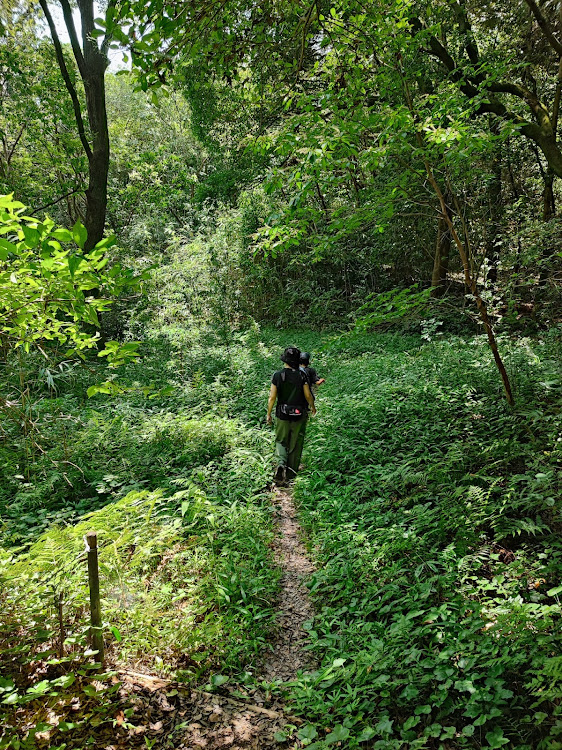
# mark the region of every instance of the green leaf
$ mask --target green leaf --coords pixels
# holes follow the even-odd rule
[[[442,729],[442,725],[439,723],[434,723],[425,729],[424,734],[430,737],[438,737],[441,733]]]
[[[19,697],[17,692],[15,692],[8,695],[8,697],[3,700],[2,699],[2,704],[11,705],[13,705],[18,702]]]
[[[111,626],[110,629],[112,633],[118,642],[122,642],[122,636],[119,630],[116,626]]]
[[[38,733],[47,731],[51,729],[53,725],[43,722],[40,721],[33,729],[33,733]]]
[[[473,694],[476,690],[472,681],[470,680],[457,680],[454,684],[455,689],[463,692],[465,691]]]
[[[411,716],[404,722],[403,729],[408,730],[416,726],[421,720],[420,716]]]
[[[501,747],[509,743],[509,740],[503,736],[503,730],[497,726],[493,731],[486,733],[486,740],[488,743],[490,748],[496,749]]]
[[[17,254],[17,246],[13,243],[3,238],[0,238],[0,260],[7,261],[8,253],[12,253]]]
[[[376,732],[380,734],[388,734],[392,732],[393,719],[391,721],[387,715],[380,720],[375,727]]]
[[[227,683],[229,681],[229,677],[225,675],[217,674],[213,675],[212,676],[210,682],[213,687],[218,687],[222,685]]]
[[[71,729],[75,728],[76,724],[71,722],[62,721],[57,724],[57,729],[62,732],[70,731]]]
[[[76,255],[68,256],[68,265],[71,277],[74,277],[76,271],[83,261],[84,259],[83,257]]]
[[[440,740],[444,740],[451,739],[455,736],[456,732],[456,727],[454,726],[445,726],[444,728],[443,726],[443,731],[440,736]]]
[[[94,250],[104,249],[108,249],[116,244],[116,238],[113,234],[111,236],[104,238],[97,243]]]
[[[371,727],[367,727],[361,731],[357,738],[357,742],[361,743],[362,742],[366,742],[370,740],[376,736],[376,731]]]
[[[40,235],[37,229],[32,228],[22,224],[21,228],[21,232],[23,235],[24,243],[27,248],[32,249],[36,247],[40,240]]]
[[[68,242],[73,240],[73,235],[71,231],[67,229],[63,228],[59,228],[52,231],[51,234],[54,238],[62,242]]]
[[[318,735],[316,728],[312,725],[307,725],[299,730],[297,735],[299,739],[304,740],[314,740]]]
[[[331,733],[326,736],[325,741],[326,744],[334,744],[335,742],[342,741],[346,739],[350,736],[350,730],[346,727],[340,724],[335,726]]]
[[[28,689],[27,694],[30,695],[43,695],[49,692],[52,686],[50,680],[43,680]]]
[[[87,239],[87,231],[86,229],[78,219],[72,229],[72,238],[82,250]]]
[[[0,206],[8,209],[12,211],[19,209],[24,209],[25,205],[18,201],[13,200],[13,193],[8,194],[0,196]]]

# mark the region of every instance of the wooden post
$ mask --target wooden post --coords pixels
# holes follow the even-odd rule
[[[93,649],[98,651],[96,659],[103,664],[104,658],[104,648],[102,626],[98,563],[97,536],[97,532],[88,532],[86,535],[86,541],[88,561],[88,572],[90,596],[91,620],[91,640]]]
[[[63,616],[63,603],[64,599],[63,592],[58,593],[58,598],[55,594],[55,603],[58,609],[59,631],[59,658],[63,659],[64,653],[64,648],[65,632]]]

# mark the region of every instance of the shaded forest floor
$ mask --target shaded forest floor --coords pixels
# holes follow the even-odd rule
[[[1,608],[0,713],[4,730],[0,747],[108,747],[112,734],[130,737],[131,746],[177,747],[188,731],[194,747],[200,723],[204,738],[252,747],[258,726],[281,747],[473,748],[562,748],[560,631],[562,386],[559,364],[562,345],[558,329],[533,338],[499,338],[518,401],[513,411],[506,404],[483,337],[437,337],[428,342],[415,333],[347,336],[254,329],[221,342],[176,347],[170,340],[146,345],[144,361],[126,370],[121,396],[84,399],[93,374],[79,369],[62,373],[54,392],[38,380],[32,384],[36,438],[32,443],[9,425],[1,446],[0,543]],[[290,343],[312,351],[316,368],[328,379],[318,396],[319,417],[311,423],[305,446],[306,467],[295,484],[294,499],[314,570],[275,541],[295,538],[291,515],[271,505],[272,435],[263,422],[268,385],[282,348]],[[98,530],[109,672],[89,669],[83,534],[90,528]],[[272,641],[281,591],[293,605],[279,620],[286,635],[302,622],[307,642]],[[295,581],[304,573],[313,609],[307,610]],[[298,568],[283,574],[278,561],[284,557]],[[288,533],[275,537],[279,512]],[[59,600],[62,604],[63,649],[60,645]],[[7,368],[4,387],[18,374]],[[133,736],[133,725],[146,728]]]

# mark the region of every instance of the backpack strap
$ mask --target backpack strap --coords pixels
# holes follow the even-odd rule
[[[299,370],[298,371],[301,377],[302,385],[306,384],[310,385],[309,380],[305,372],[299,368]],[[281,373],[281,379],[283,383],[286,381],[286,376],[287,368],[284,368]]]

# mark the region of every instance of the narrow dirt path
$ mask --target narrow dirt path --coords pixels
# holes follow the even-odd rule
[[[130,673],[121,676],[128,682],[127,693],[135,706],[135,717],[147,717],[142,723],[144,731],[129,737],[128,748],[136,746],[190,750],[201,748],[208,750],[268,750],[281,747],[274,736],[289,723],[298,724],[303,722],[288,715],[281,699],[268,697],[261,688],[250,689],[246,686],[227,685],[220,693],[211,694],[198,690],[182,691],[170,683],[145,675]],[[315,570],[300,539],[302,533],[297,519],[291,490],[277,488],[273,499],[275,507],[278,533],[273,548],[276,563],[283,571],[278,605],[277,628],[272,644],[272,649],[264,659],[256,682],[279,683],[294,679],[299,671],[310,671],[316,666],[304,648],[307,636],[303,626],[314,614],[307,588],[302,581]],[[291,747],[299,747],[301,743],[292,741]]]
[[[300,537],[302,533],[296,517],[296,512],[291,493],[284,489],[278,489],[275,495],[275,501],[279,534],[275,543],[275,561],[283,571],[278,619],[279,628],[272,653],[266,659],[263,670],[264,678],[272,682],[278,680],[285,682],[295,678],[298,671],[310,670],[313,666],[308,653],[302,650],[306,640],[306,633],[302,627],[314,614],[308,591],[303,582],[315,569],[308,556]]]

